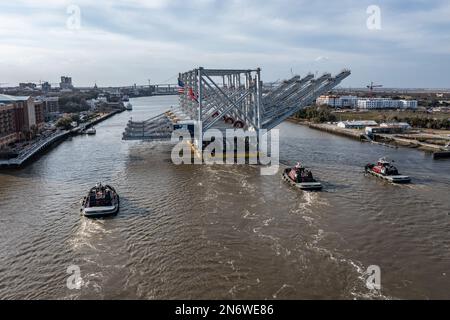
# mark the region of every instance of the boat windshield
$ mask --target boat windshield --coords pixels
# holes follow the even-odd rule
[[[112,206],[112,202],[113,198],[111,190],[108,189],[102,186],[101,187],[92,189],[90,192],[89,197],[89,207],[91,207]]]
[[[292,175],[291,173],[291,176],[295,177],[295,179],[297,183],[308,182],[313,182],[313,176],[311,171],[303,167],[297,167],[292,170],[294,170],[294,174]]]

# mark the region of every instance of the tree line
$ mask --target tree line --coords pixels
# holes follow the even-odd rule
[[[333,122],[337,121],[337,119],[336,115],[332,113],[330,109],[326,106],[312,106],[300,110],[294,117],[318,123],[329,122]]]

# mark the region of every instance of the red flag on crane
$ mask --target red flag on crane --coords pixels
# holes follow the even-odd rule
[[[193,87],[189,87],[189,89],[188,93],[190,98],[196,102],[198,102],[198,101],[197,97],[192,88]]]

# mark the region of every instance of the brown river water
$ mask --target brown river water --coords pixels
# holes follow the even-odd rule
[[[312,193],[295,190],[280,179],[280,175],[261,176],[258,166],[239,166],[173,165],[170,160],[171,144],[167,142],[122,141],[121,136],[128,118],[146,119],[177,103],[176,96],[132,99],[134,110],[117,115],[98,125],[96,136],[76,136],[62,143],[23,169],[0,171],[0,299],[357,299],[426,299],[433,298],[450,299],[450,161],[433,161],[431,156],[419,151],[405,148],[395,149],[366,144],[286,122],[279,126],[281,140],[280,155],[283,166],[302,160],[324,184],[324,191]],[[91,220],[80,216],[80,200],[97,181],[108,182],[116,187],[121,197],[121,210],[117,216],[102,220]],[[396,160],[399,170],[413,178],[413,184],[397,186],[363,175],[363,165],[385,155]],[[364,272],[372,264],[381,268],[381,290],[370,290],[365,286]],[[67,288],[67,267],[78,265],[83,282],[80,290]]]

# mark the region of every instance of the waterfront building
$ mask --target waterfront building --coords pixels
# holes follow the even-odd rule
[[[400,108],[407,109],[417,109],[418,105],[418,104],[417,100],[399,100],[399,102]]]
[[[357,104],[358,109],[366,109],[364,110],[373,109],[399,109],[397,108],[404,109],[417,109],[417,100],[395,100],[388,98],[364,98],[362,99],[358,99]]]
[[[36,103],[34,98],[30,96],[13,96],[0,94],[0,100],[2,116],[3,135],[7,134],[11,136],[8,140],[12,140],[8,143],[25,138],[28,133],[38,131],[44,127],[44,107],[40,102]],[[15,139],[12,138],[13,130],[16,135]]]
[[[398,108],[398,101],[387,98],[366,98],[364,99],[358,99],[358,108],[361,109],[393,109]]]
[[[43,103],[43,107],[44,117],[45,121],[49,121],[54,119],[58,117],[60,112],[59,105],[59,97],[39,97],[36,101],[42,102]]]
[[[366,120],[364,121],[343,121],[338,123],[337,126],[341,128],[350,129],[365,129],[363,128],[374,126],[378,126],[378,124],[376,121],[370,120]]]
[[[96,106],[96,105],[98,102],[98,100],[94,99],[88,99],[90,100],[86,100],[87,105],[88,104],[91,111],[94,110],[95,110]]]
[[[44,126],[45,124],[45,115],[44,108],[45,110],[44,102],[39,100],[35,100],[34,103],[34,107],[36,123],[36,127],[39,132]]]
[[[371,109],[417,109],[418,105],[417,100],[394,100],[390,98],[359,98],[355,96],[350,95],[346,96],[328,95],[323,95],[316,99],[316,104],[321,105],[326,105],[335,108],[348,108]]]
[[[20,136],[17,130],[17,122],[16,106],[11,103],[7,104],[3,103],[0,103],[0,148],[1,148],[20,139]]]
[[[381,126],[377,127],[367,127],[365,128],[365,132],[368,136],[372,136],[375,134],[397,134],[405,132],[407,128],[399,126]]]
[[[390,123],[384,123],[380,124],[380,127],[389,128],[398,128],[404,131],[404,130],[408,130],[411,129],[411,125],[405,122],[394,122]]]
[[[354,96],[342,96],[328,95],[324,95],[317,98],[316,103],[318,105],[327,105],[334,108],[355,108],[357,105],[358,97]]]
[[[108,101],[108,100],[105,94],[101,93],[103,94],[99,94],[97,100],[102,103],[107,103]]]
[[[30,130],[33,125],[36,125],[36,117],[33,97],[29,96],[18,96],[4,95],[0,94],[0,103],[9,104],[15,104],[18,108],[23,109],[23,120],[24,125],[21,129],[25,130]]]

